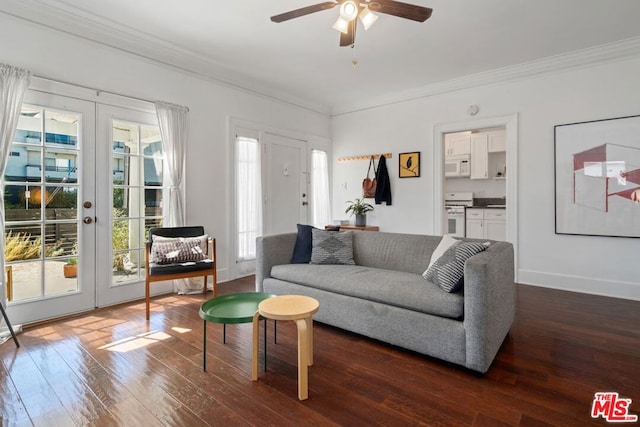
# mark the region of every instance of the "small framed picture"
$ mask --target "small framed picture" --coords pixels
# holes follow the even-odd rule
[[[399,178],[411,178],[420,176],[420,152],[410,152],[406,153],[399,153]]]

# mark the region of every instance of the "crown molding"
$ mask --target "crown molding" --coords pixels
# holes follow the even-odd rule
[[[418,88],[369,99],[364,102],[345,104],[332,110],[331,115],[332,117],[394,104],[465,89],[538,76],[563,70],[591,65],[597,63],[623,59],[640,55],[640,37],[620,41],[558,55],[542,59],[500,68],[459,78],[433,84]]]
[[[243,75],[236,70],[231,70],[220,63],[196,52],[186,49],[133,28],[97,16],[59,0],[3,0],[0,6],[0,12],[39,25],[113,48],[126,53],[152,61],[163,66],[254,95],[302,108],[327,116],[330,112],[329,107],[287,93],[281,88],[275,88],[265,82]]]
[[[176,46],[170,42],[113,21],[101,18],[77,7],[68,5],[62,0],[2,0],[0,11],[8,15],[116,49],[178,71],[250,94],[297,107],[325,116],[336,116],[475,87],[526,78],[578,67],[640,55],[640,37],[624,40],[475,74],[416,88],[330,107],[286,92],[286,88],[277,87],[242,74],[196,52]]]

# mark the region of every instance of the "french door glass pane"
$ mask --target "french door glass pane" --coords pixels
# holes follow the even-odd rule
[[[113,285],[119,285],[143,279],[145,242],[148,236],[149,226],[160,226],[162,222],[163,152],[159,127],[114,120],[112,126],[112,152],[111,156],[112,184],[112,233]]]
[[[78,161],[80,157],[79,128],[81,113],[28,106],[23,106],[18,125],[10,151],[4,177],[5,229],[5,257],[12,301],[34,300],[79,291],[77,268],[78,246]]]

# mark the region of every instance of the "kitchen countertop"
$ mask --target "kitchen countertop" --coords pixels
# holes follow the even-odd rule
[[[473,206],[470,208],[477,208],[482,209],[486,208],[491,209],[506,209],[506,197],[485,197],[481,198],[473,198]]]

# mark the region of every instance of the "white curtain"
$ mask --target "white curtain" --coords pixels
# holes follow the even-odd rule
[[[6,286],[4,259],[4,220],[5,216],[4,209],[4,197],[2,183],[2,179],[18,122],[21,112],[23,100],[31,79],[31,75],[30,71],[14,67],[0,63],[0,197],[0,270],[2,273],[2,284],[0,287],[0,303],[4,304],[6,297],[5,284]]]
[[[163,227],[176,227],[185,225],[185,220],[182,199],[181,186],[185,162],[185,157],[187,142],[187,118],[188,108],[170,103],[156,102],[155,105],[167,168],[164,175],[165,183],[168,187],[168,203],[163,203]],[[179,279],[173,281],[173,287],[175,292],[182,294],[201,292],[202,288],[202,279]]]
[[[169,192],[168,203],[164,204],[165,208],[163,213],[166,222],[162,225],[170,227],[184,225],[184,213],[182,201],[181,185],[185,161],[185,155],[187,143],[187,118],[188,108],[173,104],[161,102],[156,102],[155,104],[167,167],[165,177]]]
[[[325,225],[331,224],[331,211],[329,189],[328,159],[326,151],[316,150],[312,150],[311,190],[312,223],[316,228],[324,229]]]
[[[256,138],[236,137],[236,182],[237,242],[237,261],[247,261],[256,259],[256,238],[262,235],[262,203],[260,157],[260,147],[259,142]]]

